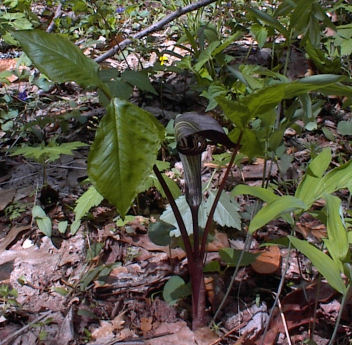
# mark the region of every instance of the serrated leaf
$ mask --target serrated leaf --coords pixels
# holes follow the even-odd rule
[[[101,121],[88,158],[88,171],[90,179],[100,193],[116,206],[116,207],[123,218],[144,182],[148,177],[156,160],[156,155],[163,139],[165,130],[158,122],[153,115],[126,101],[114,98],[111,102],[106,114]]]
[[[74,81],[83,86],[92,86],[101,87],[102,83],[98,74],[99,65],[91,59],[87,58],[80,50],[80,49],[67,39],[55,34],[47,33],[40,30],[33,30],[29,31],[16,31],[11,34],[20,42],[22,48],[38,69],[52,80],[59,83]]]
[[[221,195],[214,214],[214,221],[220,225],[229,227],[234,228],[240,230],[241,228],[241,218],[238,212],[239,210],[239,206],[227,193],[223,192]],[[209,213],[215,199],[216,193],[210,189],[208,199],[205,206],[209,215]]]
[[[346,287],[341,277],[340,272],[338,267],[335,263],[329,256],[318,249],[304,240],[300,240],[292,236],[288,236],[289,239],[295,247],[307,257],[311,260],[312,263],[318,270],[327,280],[330,285],[339,292],[343,294],[346,292]]]
[[[33,207],[32,211],[32,215],[36,222],[40,231],[50,238],[52,233],[52,224],[50,218],[46,215],[45,211],[39,206],[37,205]]]
[[[95,186],[90,186],[87,191],[82,194],[81,197],[77,200],[76,205],[74,210],[75,214],[75,220],[76,222],[83,218],[88,212],[92,207],[97,206],[101,203],[104,198],[94,187]]]
[[[45,146],[43,145],[34,147],[26,146],[15,149],[11,154],[11,156],[16,155],[23,155],[27,158],[33,159],[39,162],[51,162],[59,159],[61,154],[69,155],[73,155],[72,151],[80,147],[87,146],[87,144],[77,141],[75,142],[65,143],[61,144],[57,144],[54,142],[49,143],[49,145]]]
[[[176,203],[182,216],[188,234],[191,235],[193,232],[192,216],[191,213],[190,208],[184,196],[180,196],[176,201]],[[172,225],[176,229],[170,231],[170,236],[178,237],[181,236],[179,228],[176,220],[170,205],[168,205],[166,209],[160,217],[160,221],[161,220]],[[207,215],[204,207],[201,205],[199,209],[199,226],[204,229],[207,219]]]
[[[255,231],[263,226],[269,222],[277,218],[283,214],[300,209],[306,209],[306,205],[299,199],[291,196],[283,196],[269,203],[261,209],[258,212],[250,222],[248,231],[251,235]]]

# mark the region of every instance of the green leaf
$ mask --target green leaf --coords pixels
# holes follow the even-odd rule
[[[149,78],[147,73],[143,71],[139,71],[127,70],[122,73],[121,78],[125,81],[131,84],[141,90],[149,92],[155,95],[159,95],[158,94],[155,89],[150,82]]]
[[[75,221],[78,221],[84,217],[89,211],[92,207],[97,206],[102,202],[104,198],[94,187],[95,186],[90,186],[87,191],[84,192],[77,201],[74,209],[75,217]]]
[[[176,303],[179,299],[189,296],[191,294],[191,290],[189,285],[186,285],[184,281],[181,277],[177,276],[172,276],[165,285],[163,291],[163,297],[166,302],[172,305]]]
[[[215,260],[216,261],[211,261],[204,265],[203,272],[205,273],[212,272],[216,272],[220,273],[221,271],[221,269],[219,261]]]
[[[341,201],[338,197],[326,194],[324,197],[327,203],[326,205],[327,213],[327,225],[328,239],[324,240],[330,254],[335,261],[345,261],[348,255],[349,247],[346,228],[341,217]]]
[[[156,158],[156,154],[164,138],[164,129],[158,122],[153,115],[126,101],[117,99],[113,99],[107,109],[107,112],[101,121],[88,158],[88,170],[89,176],[98,191],[115,206],[123,218],[130,207],[130,206],[144,182],[149,176]]]
[[[260,210],[258,212],[250,222],[248,231],[251,235],[255,231],[263,226],[269,222],[277,218],[283,214],[300,209],[306,209],[306,206],[301,200],[291,196],[283,196],[269,203]]]
[[[182,216],[186,228],[189,235],[193,234],[193,228],[192,217],[191,213],[190,208],[184,196],[180,196],[176,201],[176,203]],[[161,220],[172,225],[176,229],[170,231],[170,236],[178,237],[181,236],[179,228],[173,212],[169,204],[166,209],[160,217],[160,221]],[[201,205],[199,209],[199,226],[204,229],[207,219],[207,214],[205,208]]]
[[[220,42],[218,41],[213,41],[215,42],[211,42],[207,48],[200,53],[202,54],[200,54],[196,64],[194,66],[194,70],[198,72],[199,72],[204,65],[205,64],[213,58],[213,54],[216,49],[220,44]]]
[[[274,28],[285,36],[288,37],[288,33],[287,31],[279,21],[275,18],[269,15],[268,14],[257,9],[251,8],[249,8],[248,11],[250,13],[260,20],[267,24],[271,27]]]
[[[238,265],[241,254],[242,251],[231,248],[223,248],[219,250],[219,254],[223,262],[224,261],[229,267],[234,267]],[[239,266],[240,267],[249,265],[255,261],[258,254],[253,254],[248,252],[244,252],[242,258],[241,262]]]
[[[86,57],[80,50],[80,49],[67,39],[56,34],[52,34],[39,30],[32,30],[30,31],[16,31],[12,33],[15,39],[19,41],[24,51],[38,69],[52,80],[59,83],[73,81],[85,87],[90,86],[102,87],[102,82],[99,77],[98,73],[99,65],[92,60]]]
[[[221,226],[225,226],[238,229],[239,231],[241,228],[241,218],[238,212],[239,210],[239,206],[227,193],[223,192],[221,195],[214,214],[214,221]],[[208,199],[205,205],[208,215],[215,199],[216,191],[210,190],[209,193]]]
[[[62,221],[58,223],[58,231],[63,234],[65,233],[68,225],[68,221]]]
[[[346,287],[341,277],[339,269],[335,262],[326,254],[304,240],[300,240],[292,236],[288,236],[289,239],[295,247],[307,257],[311,260],[312,263],[318,270],[327,280],[330,285],[339,292],[343,294],[346,292]]]
[[[331,162],[332,157],[330,148],[324,148],[321,153],[320,153],[312,160],[308,166],[308,173],[315,177],[322,177],[325,172],[329,166]]]
[[[150,239],[153,243],[157,245],[164,246],[169,245],[171,240],[170,235],[170,231],[175,228],[174,227],[174,226],[168,223],[166,223],[162,221],[157,221],[159,222],[151,223],[148,230],[148,235]]]
[[[339,134],[346,136],[352,136],[352,121],[350,120],[348,121],[341,121],[338,123],[337,130]],[[351,45],[352,47],[352,42]]]
[[[231,192],[232,195],[235,196],[243,194],[247,194],[253,196],[262,200],[267,203],[269,203],[279,198],[281,198],[277,195],[271,190],[257,186],[252,186],[240,184],[235,187]]]
[[[257,41],[259,48],[262,48],[264,45],[266,41],[268,34],[267,30],[264,26],[257,24],[253,24],[250,29],[250,31],[254,36],[256,41]]]
[[[50,238],[52,233],[52,224],[50,219],[46,214],[44,210],[39,206],[35,205],[32,210],[32,215],[36,222],[40,231]]]
[[[80,147],[87,146],[87,144],[78,141],[76,142],[72,142],[68,143],[58,144],[55,142],[51,142],[46,146],[43,145],[34,147],[26,146],[21,147],[14,150],[11,154],[11,156],[16,155],[23,155],[27,158],[33,159],[41,163],[54,161],[60,158],[60,155],[64,154],[67,155],[73,155],[72,151]]]

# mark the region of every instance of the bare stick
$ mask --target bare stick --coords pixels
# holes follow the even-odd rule
[[[120,51],[124,49],[136,39],[139,39],[148,35],[153,32],[157,31],[175,19],[189,12],[193,11],[217,1],[218,0],[201,0],[199,1],[180,8],[166,16],[159,21],[155,23],[143,30],[137,33],[130,38],[124,40],[103,54],[94,59],[99,63],[112,56],[120,50]]]
[[[18,336],[24,332],[38,322],[52,314],[52,311],[48,311],[46,312],[31,322],[18,330],[4,339],[0,342],[0,345],[4,345],[5,344],[10,340]]]
[[[62,4],[60,3],[57,8],[55,12],[54,16],[51,22],[46,30],[46,32],[50,33],[51,32],[52,32],[55,26],[55,19],[59,18],[61,16],[62,12]]]

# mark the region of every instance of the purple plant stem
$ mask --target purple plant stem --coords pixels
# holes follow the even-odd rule
[[[181,235],[185,248],[186,255],[189,263],[193,260],[192,249],[191,243],[185,226],[184,222],[177,205],[174,198],[163,177],[156,165],[154,165],[153,170],[157,178],[162,187],[169,202],[176,219],[178,225],[181,233]]]
[[[241,133],[238,139],[236,146],[237,147],[233,150],[231,158],[226,170],[219,187],[213,203],[207,219],[207,220],[203,235],[202,240],[200,251],[200,257],[203,261],[205,256],[206,243],[208,235],[209,232],[213,221],[214,214],[220,198],[222,192],[225,186],[225,183],[232,167],[240,147],[240,142],[242,138],[242,133]]]

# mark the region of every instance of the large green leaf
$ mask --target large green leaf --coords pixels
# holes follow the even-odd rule
[[[148,177],[156,160],[156,155],[159,148],[164,137],[164,129],[151,114],[132,104],[126,101],[117,99],[113,99],[107,109],[107,112],[101,121],[88,158],[88,170],[89,176],[98,191],[107,199],[116,206],[123,218],[144,182]]]
[[[83,86],[91,86],[102,87],[103,84],[99,77],[98,73],[99,65],[95,62],[84,55],[77,46],[76,46],[67,39],[55,34],[50,34],[40,30],[32,30],[30,31],[16,31],[12,33],[15,39],[19,41],[24,51],[29,57],[38,69],[52,80],[59,83],[70,81],[74,81]]]
[[[330,285],[339,292],[343,294],[346,292],[346,287],[341,277],[339,269],[337,265],[329,256],[318,249],[304,240],[300,240],[292,236],[288,236],[293,245],[307,257],[311,260],[312,263],[318,270],[327,280]]]
[[[338,197],[327,194],[324,197],[327,203],[326,205],[327,213],[327,226],[328,238],[324,241],[327,247],[330,254],[334,259],[336,261],[344,261],[346,258],[348,253],[349,247],[346,228],[345,227],[341,217],[341,201]]]
[[[254,217],[250,222],[248,231],[251,235],[255,231],[263,226],[269,222],[275,219],[283,214],[299,209],[305,209],[306,205],[300,200],[294,197],[290,196],[283,196],[269,203],[260,210]]]

